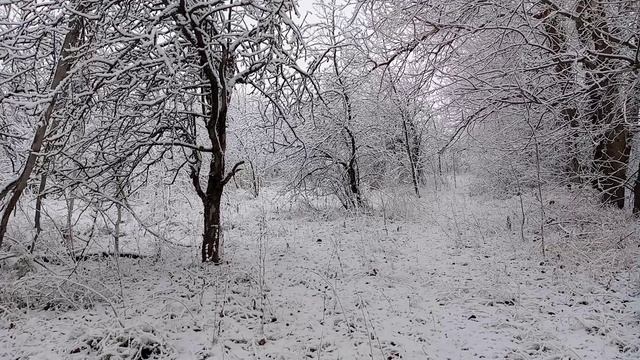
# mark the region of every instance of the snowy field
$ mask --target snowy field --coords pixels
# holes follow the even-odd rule
[[[199,206],[178,200],[171,204],[172,213],[141,212],[154,229],[168,240],[188,247],[157,241],[128,217],[122,242],[126,251],[150,255],[140,259],[91,257],[71,269],[68,261],[39,260],[45,267],[11,259],[4,260],[0,293],[0,359],[499,359],[640,359],[640,308],[637,245],[625,246],[626,239],[602,252],[579,247],[569,240],[570,227],[550,223],[544,228],[548,250],[546,260],[541,256],[539,226],[532,214],[520,233],[520,203],[517,197],[501,200],[468,195],[468,189],[449,185],[442,191],[425,191],[421,200],[400,192],[370,196],[373,210],[355,215],[324,203],[315,209],[276,195],[275,189],[266,189],[258,200],[230,187],[225,210],[225,262],[220,267],[198,262]],[[548,214],[563,214],[562,201],[549,203]],[[524,198],[525,210],[535,215],[536,200]],[[101,235],[106,244],[110,239],[106,229]]]

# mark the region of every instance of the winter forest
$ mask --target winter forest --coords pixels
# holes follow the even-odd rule
[[[550,359],[639,359],[640,351],[640,0],[0,0],[0,359]]]

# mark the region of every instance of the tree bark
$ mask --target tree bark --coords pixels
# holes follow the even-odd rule
[[[46,178],[47,180],[46,172],[43,172],[39,186],[36,202],[34,220],[34,225],[36,232],[33,239],[30,249],[29,248],[30,254],[34,252],[37,241],[42,230],[41,221],[42,207],[44,195],[44,192],[46,188]]]
[[[598,179],[598,186],[602,193],[602,198],[604,203],[616,205],[620,209],[624,208],[625,200],[625,185],[626,181],[627,165],[629,161],[630,150],[629,144],[630,133],[625,124],[620,123],[608,131],[596,148],[594,158],[598,169],[600,173]]]
[[[260,182],[258,174],[255,172],[257,171],[254,165],[253,161],[249,160],[249,166],[251,171],[252,181],[253,194],[255,198],[258,198],[260,190]]]
[[[74,195],[70,193],[67,195],[65,195],[66,200],[67,212],[67,223],[63,233],[64,239],[67,243],[68,248],[70,249],[70,255],[75,256],[74,234],[73,227],[73,216],[75,201]],[[121,209],[119,209],[119,217],[121,214]]]
[[[634,185],[633,194],[634,203],[633,204],[633,214],[638,215],[640,215],[640,164],[639,162],[635,181]]]
[[[634,84],[628,107],[627,118],[625,121],[630,124],[638,124],[640,120],[640,79]],[[638,169],[635,175],[635,181],[633,189],[633,213],[637,215],[640,214],[640,158],[637,152],[634,156],[638,164]],[[632,135],[634,137],[633,141],[638,142],[639,140],[636,126],[636,133]],[[633,150],[636,153],[640,147],[636,144]]]
[[[420,198],[419,183],[418,173],[417,168],[417,163],[419,155],[419,144],[415,144],[415,133],[410,135],[409,132],[409,128],[407,125],[408,120],[405,117],[405,115],[400,115],[402,116],[402,120],[405,144],[405,149],[408,157],[414,190],[418,198]],[[412,127],[412,131],[415,132],[413,125]]]
[[[202,262],[212,261],[215,264],[219,264],[221,259],[220,254],[220,245],[222,236],[221,225],[221,200],[223,191],[223,187],[220,187],[213,192],[207,195],[206,199],[203,200],[204,212],[204,229],[202,251]]]
[[[203,204],[204,211],[203,228],[203,239],[201,253],[203,262],[211,261],[216,264],[220,264],[221,216],[221,199],[225,184],[232,176],[238,164],[231,173],[225,178],[226,132],[228,115],[227,111],[233,89],[227,87],[227,79],[233,76],[234,66],[233,56],[226,47],[222,47],[220,59],[212,59],[207,51],[209,47],[199,21],[195,20],[187,8],[186,1],[180,0],[178,7],[178,13],[188,20],[188,24],[184,23],[181,29],[186,38],[196,50],[199,65],[202,70],[202,79],[205,83],[201,89],[201,105],[202,113],[205,117],[205,125],[211,146],[211,159],[209,163],[209,171],[206,183],[206,190],[202,187],[200,179],[200,170],[203,159],[197,154],[193,154],[197,162],[191,166],[190,176],[194,187]]]
[[[357,150],[356,141],[355,137],[351,131],[347,126],[343,126],[349,138],[349,146],[351,153],[349,161],[346,165],[346,170],[349,183],[349,189],[353,197],[352,200],[354,207],[362,207],[364,204],[361,193],[360,188],[360,182],[357,159]]]

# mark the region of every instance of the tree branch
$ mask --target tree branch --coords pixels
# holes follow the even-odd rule
[[[227,184],[230,180],[238,171],[243,170],[239,167],[245,163],[245,161],[241,161],[237,163],[236,163],[232,169],[231,172],[226,175],[222,182],[222,184],[223,186]]]

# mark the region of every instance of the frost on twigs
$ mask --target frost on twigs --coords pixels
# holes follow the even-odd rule
[[[15,261],[12,265],[11,268],[14,272],[17,277],[20,278],[32,272],[36,272],[36,267],[32,257],[27,254],[16,254]]]
[[[136,326],[125,328],[117,328],[107,329],[99,333],[87,334],[81,337],[78,342],[71,346],[69,353],[97,359],[126,359],[130,360],[149,359],[164,359],[171,353],[171,349],[167,345],[156,329],[147,324],[142,324]]]
[[[116,296],[102,284],[85,278],[81,283],[68,278],[51,275],[36,274],[23,277],[16,281],[9,281],[0,283],[0,302],[4,304],[11,304],[18,308],[23,308],[47,310],[75,310],[92,308],[98,303],[110,302]]]

